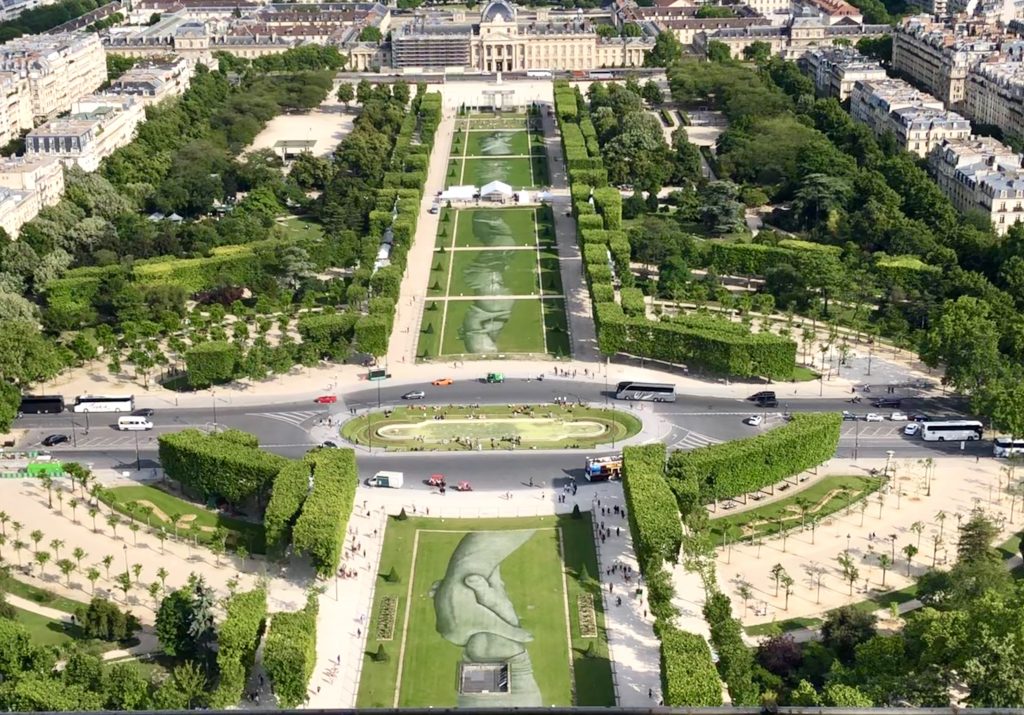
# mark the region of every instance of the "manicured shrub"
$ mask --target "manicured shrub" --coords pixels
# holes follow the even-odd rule
[[[268,553],[272,550],[282,551],[289,541],[290,529],[304,502],[308,491],[310,471],[308,463],[304,460],[288,462],[274,479],[271,497],[264,515],[265,536]]]
[[[627,447],[623,450],[624,466],[624,491],[628,507],[627,516],[635,542],[636,552],[641,563],[660,566],[662,560],[675,561],[682,543],[682,529],[674,496],[665,479],[665,467],[666,449],[664,444],[657,444]]]
[[[211,706],[221,709],[236,706],[241,702],[248,675],[254,663],[255,655],[265,624],[267,612],[266,590],[260,586],[252,591],[237,593],[225,601],[225,619],[218,630],[217,645],[217,660],[219,675],[218,686],[211,696]]]
[[[328,449],[307,453],[305,460],[313,466],[313,487],[306,498],[294,527],[292,541],[295,551],[309,555],[318,573],[324,576],[334,574],[339,564],[348,523],[353,507],[358,480],[354,451],[350,449]]]
[[[316,663],[316,633],[318,606],[315,595],[310,595],[303,610],[296,612],[282,612],[273,615],[264,650],[263,662],[273,684],[275,694],[281,707],[294,708],[305,701],[307,688]]]
[[[673,707],[721,706],[722,702],[720,681],[711,658],[710,649],[702,637],[670,626],[660,628],[662,685],[665,706]]]
[[[204,388],[227,381],[235,376],[240,354],[238,346],[232,343],[221,341],[211,341],[194,346],[186,352],[185,359],[189,383],[194,388]]]

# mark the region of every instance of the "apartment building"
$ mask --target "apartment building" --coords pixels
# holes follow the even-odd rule
[[[10,72],[0,72],[0,147],[20,136],[21,131],[32,127],[32,116],[30,95],[27,79],[18,73]]]
[[[7,22],[15,19],[23,13],[28,10],[47,5],[54,4],[57,0],[0,0],[0,22]]]
[[[137,97],[145,105],[155,104],[168,97],[181,95],[187,89],[194,70],[194,65],[182,57],[169,57],[162,61],[157,60],[141,62],[112,82],[105,94]]]
[[[66,33],[23,37],[0,45],[0,72],[16,73],[26,78],[28,86],[32,117],[46,119],[69,110],[75,99],[96,90],[107,78],[105,55],[100,39],[93,33]]]
[[[857,81],[886,79],[886,73],[876,61],[868,59],[851,47],[831,47],[806,51],[798,61],[798,65],[814,82],[817,94],[823,97],[836,97],[841,103],[847,99]]]
[[[970,122],[959,114],[944,109],[942,103],[935,98],[916,89],[902,80],[889,79],[856,81],[850,95],[850,113],[853,118],[866,124],[874,133],[880,135],[890,131],[895,137],[900,147],[924,158],[935,145],[946,139],[960,139],[969,137],[971,133]]]
[[[17,237],[22,225],[36,216],[43,207],[55,205],[60,199],[64,190],[64,178],[63,167],[56,158],[38,156],[28,156],[19,158],[8,158],[0,160],[0,225],[12,239]]]
[[[31,155],[44,155],[58,158],[65,166],[78,166],[87,172],[96,171],[101,160],[132,140],[138,125],[144,118],[143,103],[134,97],[121,97],[110,95],[84,96],[76,101],[68,118],[50,121],[30,132],[26,138],[26,152]]]
[[[808,50],[848,44],[853,45],[860,39],[881,37],[891,32],[890,25],[867,25],[850,22],[830,23],[829,18],[818,14],[790,16],[783,25],[735,27],[727,27],[711,31],[696,32],[693,45],[698,53],[705,53],[711,41],[718,41],[729,47],[732,58],[741,58],[745,48],[757,41],[769,44],[774,54],[779,54],[786,58],[798,58]]]
[[[956,140],[946,140],[934,147],[928,156],[928,164],[940,188],[960,211],[980,211],[986,215],[1000,235],[1004,234],[1016,223],[1024,221],[1024,171],[1021,167],[1022,157],[998,141],[983,136]]]
[[[1005,35],[983,21],[940,22],[929,16],[906,17],[894,30],[892,63],[893,69],[945,103],[950,109],[961,109],[965,98],[967,75],[972,66],[998,52]]]
[[[1024,138],[1024,62],[1001,57],[980,63],[971,69],[967,78],[965,98],[965,112],[974,123],[997,125],[1005,134]]]

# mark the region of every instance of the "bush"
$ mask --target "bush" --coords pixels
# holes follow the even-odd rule
[[[721,684],[711,658],[710,649],[702,637],[670,626],[660,628],[662,685],[665,705],[670,707],[703,706],[718,706],[722,704],[721,693]]]
[[[231,433],[205,434],[193,429],[179,431],[159,436],[159,458],[167,475],[198,493],[204,500],[213,497],[222,497],[232,504],[238,504],[253,496],[261,497],[288,460],[283,457],[261,450],[250,444],[241,444]],[[255,436],[245,435],[255,442]]]
[[[218,688],[211,694],[211,706],[220,709],[235,706],[240,703],[249,672],[253,666],[255,655],[265,624],[267,612],[266,588],[257,588],[251,591],[238,593],[228,598],[225,604],[225,619],[218,631],[217,661],[219,673]]]
[[[266,641],[263,659],[264,665],[271,680],[280,706],[284,708],[294,708],[305,701],[307,688],[316,663],[316,632],[318,608],[316,597],[311,595],[304,609],[297,612],[274,613]]]
[[[839,413],[796,413],[788,423],[756,437],[700,448],[688,452],[676,451],[669,458],[667,471],[669,484],[678,494],[687,492],[695,483],[702,502],[707,503],[752,492],[818,465],[832,458],[837,448],[842,418]]]
[[[673,495],[664,477],[664,470],[666,451],[665,445],[660,443],[640,446],[630,446],[623,450],[624,481],[623,486],[628,509],[628,518],[640,564],[648,564],[650,568],[659,567],[663,560],[675,561],[682,543],[682,529]]]
[[[122,641],[130,639],[141,627],[139,620],[129,612],[123,612],[111,601],[100,598],[93,598],[88,605],[77,610],[76,615],[85,635],[90,638],[108,641]]]
[[[308,554],[319,574],[326,576],[334,574],[339,564],[348,523],[353,508],[358,479],[354,451],[350,449],[331,449],[312,452],[306,455],[305,461],[313,466],[313,487],[306,498],[293,530],[293,544],[297,552]]]
[[[719,656],[718,671],[721,677],[727,684],[732,702],[737,705],[750,705],[759,703],[759,691],[753,680],[753,655],[743,642],[741,625],[738,620],[732,617],[730,600],[725,594],[716,591],[706,602],[703,609],[704,616],[710,627],[711,640]]]
[[[239,348],[234,344],[221,341],[212,341],[197,345],[186,352],[185,359],[189,383],[191,387],[199,389],[231,380],[235,375],[240,356]]]
[[[623,287],[620,291],[621,308],[626,315],[634,317],[645,317],[646,313],[646,302],[642,291],[638,288],[629,288]]]
[[[285,465],[274,479],[271,497],[264,515],[265,536],[268,553],[273,549],[282,550],[287,544],[291,525],[306,499],[309,483],[309,464],[304,461],[292,461]]]

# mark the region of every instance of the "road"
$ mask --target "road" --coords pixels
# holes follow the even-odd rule
[[[616,401],[601,382],[547,378],[540,380],[509,380],[502,384],[462,381],[444,388],[424,384],[389,387],[386,383],[341,395],[337,403],[324,405],[308,402],[294,402],[260,406],[234,406],[219,396],[208,407],[158,410],[152,418],[155,429],[149,432],[119,432],[114,414],[29,415],[17,421],[16,427],[29,431],[18,447],[38,448],[46,434],[66,433],[73,441],[50,450],[58,457],[74,459],[102,468],[132,469],[139,459],[143,468],[157,467],[157,438],[162,434],[190,427],[209,431],[213,426],[232,427],[256,434],[265,448],[288,457],[297,457],[314,445],[308,432],[319,420],[332,416],[344,419],[354,412],[404,403],[400,396],[413,389],[422,389],[427,395],[419,404],[435,405],[462,404],[550,403],[557,397],[627,409],[641,408],[641,415],[653,414],[672,425],[665,441],[670,449],[689,449],[757,434],[782,423],[782,412],[850,410],[862,415],[873,409],[865,403],[854,406],[845,400],[832,398],[781,400],[778,408],[761,410],[745,400],[679,395],[675,403],[633,404]],[[536,483],[582,476],[583,457],[611,453],[612,450],[589,452],[388,454],[359,451],[360,471],[368,476],[383,468],[415,474],[443,472],[453,480],[466,479],[482,487],[497,489],[533,478]],[[837,456],[862,458],[883,457],[892,449],[900,459],[959,454],[961,445],[932,443],[903,435],[901,423],[844,422]],[[951,398],[906,399],[901,409],[908,412],[923,411],[933,415],[956,414],[959,405]],[[964,454],[990,455],[989,443],[966,444]],[[765,423],[757,428],[745,425],[742,418],[761,412]]]

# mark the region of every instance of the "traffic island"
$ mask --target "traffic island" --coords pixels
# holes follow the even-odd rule
[[[369,413],[350,420],[341,427],[341,438],[358,445],[388,449],[392,451],[461,451],[593,448],[622,441],[638,434],[642,428],[642,422],[632,414],[606,408],[563,405],[489,405],[471,406],[430,407],[426,406],[402,407]]]

